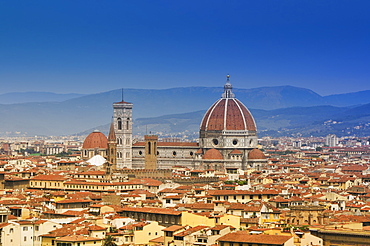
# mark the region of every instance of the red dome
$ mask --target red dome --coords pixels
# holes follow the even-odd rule
[[[210,107],[203,118],[201,125],[200,130],[207,131],[205,130],[212,131],[235,130],[252,131],[256,131],[256,125],[254,119],[249,111],[238,99],[234,98],[221,98]]]
[[[108,147],[108,142],[107,138],[104,134],[99,131],[95,130],[95,131],[89,134],[86,138],[83,144],[83,149],[93,149],[97,148],[102,149],[107,149]]]
[[[253,149],[249,152],[248,157],[248,159],[252,160],[253,159],[266,159],[266,157],[262,151],[258,149]]]
[[[222,159],[220,160],[224,159],[222,155],[219,150],[217,150],[213,148],[208,150],[207,150],[203,156],[202,158],[205,159]]]
[[[235,149],[231,152],[229,153],[232,154],[236,154],[241,155],[242,153],[240,150],[236,149]]]

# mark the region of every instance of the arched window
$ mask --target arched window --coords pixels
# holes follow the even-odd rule
[[[151,152],[151,142],[148,142],[148,153],[150,156]]]
[[[118,130],[122,130],[122,122],[121,118],[119,118],[117,119],[118,123],[117,121],[118,125]]]

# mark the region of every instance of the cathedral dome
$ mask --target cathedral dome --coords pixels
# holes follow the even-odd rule
[[[108,142],[107,138],[104,134],[97,130],[94,131],[88,135],[84,141],[82,149],[95,149],[97,148],[100,149],[107,149],[108,147]]]
[[[256,125],[254,119],[249,111],[244,104],[234,97],[231,84],[229,82],[229,75],[227,78],[227,82],[224,87],[224,92],[221,99],[215,102],[208,110],[204,116],[201,123],[200,128],[201,131],[251,131],[256,131]]]
[[[213,159],[213,160],[218,159],[222,159],[220,160],[224,159],[220,151],[213,148],[208,150],[207,150],[203,156],[202,159],[210,160]]]
[[[266,157],[262,151],[258,149],[253,149],[249,152],[248,156],[248,159],[251,160],[266,159]]]

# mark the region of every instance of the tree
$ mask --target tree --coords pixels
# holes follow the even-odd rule
[[[114,238],[110,235],[108,235],[105,239],[103,245],[104,246],[116,246],[118,245],[114,242]]]

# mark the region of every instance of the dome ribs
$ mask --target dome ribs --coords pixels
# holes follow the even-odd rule
[[[242,115],[244,115],[246,127],[249,131],[257,131],[255,121],[250,112],[244,105],[244,104],[237,99],[235,99],[239,106],[242,112]]]
[[[245,129],[245,123],[243,115],[240,108],[237,104],[235,100],[236,99],[229,99],[229,101],[227,109],[226,126],[225,130],[238,130]]]
[[[225,130],[241,130],[256,131],[256,127],[254,119],[249,111],[238,99],[234,98],[221,98],[209,108],[204,117],[201,124],[200,130],[222,131]]]
[[[108,140],[106,136],[102,133],[100,132],[94,131],[87,136],[83,144],[83,149],[93,149],[97,148],[102,149],[107,149],[108,147]]]
[[[211,130],[223,130],[224,126],[224,116],[225,100],[221,100],[214,109],[208,121],[208,128]]]

